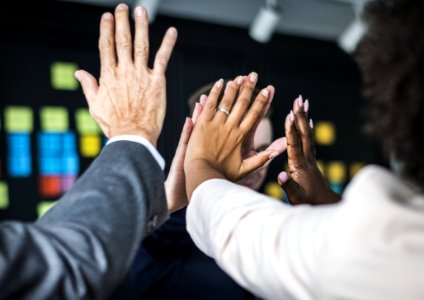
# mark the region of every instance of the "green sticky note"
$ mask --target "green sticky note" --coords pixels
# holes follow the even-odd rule
[[[9,106],[5,108],[4,113],[5,130],[8,132],[32,132],[33,128],[33,112],[30,107],[20,106]]]
[[[0,209],[4,209],[8,208],[9,204],[9,200],[8,185],[4,182],[0,181]]]
[[[38,217],[40,218],[51,208],[55,205],[57,201],[41,201],[43,202],[39,202],[37,206]]]
[[[51,66],[51,84],[54,89],[63,90],[77,90],[79,86],[77,81],[74,75],[75,71],[77,71],[78,67],[76,64],[67,62],[54,62]]]
[[[100,128],[91,116],[87,108],[80,108],[75,112],[76,126],[78,132],[82,135],[88,135],[101,133],[101,129]]]
[[[40,111],[40,116],[41,126],[42,130],[46,131],[55,132],[63,132],[67,131],[69,126],[68,117],[68,112],[66,108],[62,107],[53,107],[45,106]]]

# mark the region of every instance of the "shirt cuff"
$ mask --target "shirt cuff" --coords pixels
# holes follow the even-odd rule
[[[120,141],[130,141],[139,143],[143,145],[148,149],[155,159],[159,165],[162,170],[164,170],[165,166],[165,161],[163,158],[154,146],[146,139],[140,136],[132,135],[120,135],[112,138],[108,140],[109,141],[105,144],[107,145],[113,142]]]

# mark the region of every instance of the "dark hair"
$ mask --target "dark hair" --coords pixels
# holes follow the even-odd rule
[[[424,1],[412,0],[377,0],[369,3],[365,8],[364,19],[368,26],[368,30],[358,47],[356,58],[363,75],[364,95],[369,101],[366,130],[380,141],[384,151],[391,157],[400,162],[402,175],[412,180],[420,186],[424,186],[424,132],[422,128],[424,117],[424,12]]]
[[[194,92],[189,96],[188,101],[187,103],[190,109],[190,112],[193,112],[195,105],[195,103],[199,101],[200,96],[204,94],[207,95],[209,94],[215,82],[211,82],[201,87]],[[250,104],[254,100],[261,90],[256,86],[254,90],[252,96]],[[265,117],[269,117],[271,109],[270,107]],[[229,80],[224,80],[224,86],[226,85]]]

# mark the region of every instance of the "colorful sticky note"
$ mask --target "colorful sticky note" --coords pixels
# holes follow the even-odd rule
[[[82,156],[87,157],[94,157],[100,152],[101,148],[101,140],[100,136],[92,135],[84,135],[80,137],[80,151]]]
[[[72,175],[67,175],[69,176],[63,176],[62,179],[61,184],[62,188],[62,192],[64,193],[68,191],[69,191],[76,181],[77,177]]]
[[[31,175],[32,171],[32,161],[31,156],[23,155],[13,155],[8,157],[8,172],[9,176],[14,177],[27,177]]]
[[[37,206],[38,217],[40,218],[51,208],[58,202],[56,201],[41,201],[43,202],[39,202]]]
[[[30,107],[20,106],[7,106],[4,111],[4,116],[5,128],[6,132],[26,132],[24,133],[32,132],[33,128],[33,112]]]
[[[77,90],[79,85],[74,75],[78,68],[78,65],[74,63],[64,62],[54,62],[51,66],[51,84],[54,89],[63,90]]]
[[[41,176],[39,179],[39,191],[41,196],[45,198],[58,197],[62,192],[61,184],[61,180],[60,176]]]
[[[81,108],[77,110],[76,110],[75,114],[76,126],[78,132],[82,135],[86,135],[97,134],[101,133],[101,129],[100,128],[91,116],[87,108]]]
[[[345,182],[346,176],[346,164],[340,161],[333,161],[328,163],[327,168],[327,172],[328,180],[332,183],[341,183]]]
[[[24,133],[9,133],[11,134],[7,134],[7,147],[9,155],[10,156],[30,156],[31,154],[31,143],[30,134]]]
[[[318,145],[322,145],[326,146],[334,144],[334,143],[336,139],[336,131],[335,126],[332,122],[324,121],[320,121],[316,123],[314,131],[315,133],[315,140]]]
[[[68,110],[64,107],[54,107],[46,106],[41,109],[40,112],[41,126],[42,130],[50,132],[64,132],[68,130],[69,123],[68,120]]]
[[[279,200],[282,200],[284,195],[284,192],[280,186],[277,182],[269,182],[265,184],[264,189],[265,194],[266,194]]]
[[[0,209],[4,209],[8,208],[9,204],[9,197],[8,186],[6,182],[4,182],[0,181]]]
[[[62,154],[63,151],[62,146],[62,134],[58,133],[48,132],[40,132],[38,135],[38,147],[39,155],[42,157],[54,156],[58,156]]]

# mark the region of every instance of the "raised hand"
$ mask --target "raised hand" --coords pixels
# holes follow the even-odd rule
[[[223,95],[218,110],[216,108],[223,86],[223,80],[217,81],[210,93],[194,128],[189,142],[184,167],[186,172],[187,190],[189,197],[195,188],[203,181],[213,178],[225,178],[232,181],[237,181],[248,173],[262,166],[281,152],[273,150],[266,150],[246,158],[245,147],[249,134],[268,108],[271,101],[270,90],[274,88],[269,86],[260,92],[249,109],[250,99],[257,81],[257,73],[252,73],[245,78],[240,76],[229,82]]]
[[[81,70],[77,71],[75,75],[80,82],[88,103],[91,114],[108,138],[126,134],[137,135],[145,138],[155,146],[163,125],[166,107],[166,89],[165,70],[177,38],[176,28],[169,28],[155,57],[153,68],[148,67],[149,48],[148,25],[147,13],[144,7],[137,7],[134,12],[135,24],[135,34],[133,42],[130,29],[128,6],[120,3],[116,8],[114,17],[111,13],[105,13],[101,18],[99,44],[101,71],[99,82],[88,72]]]
[[[304,101],[300,95],[294,102],[293,109],[287,116],[285,120],[285,130],[286,134],[289,172],[281,172],[278,176],[278,181],[288,196],[289,200],[292,204],[324,204],[337,202],[341,197],[330,189],[318,168],[316,161],[315,145],[312,132],[312,122],[307,122],[307,114],[309,107],[309,100]]]

